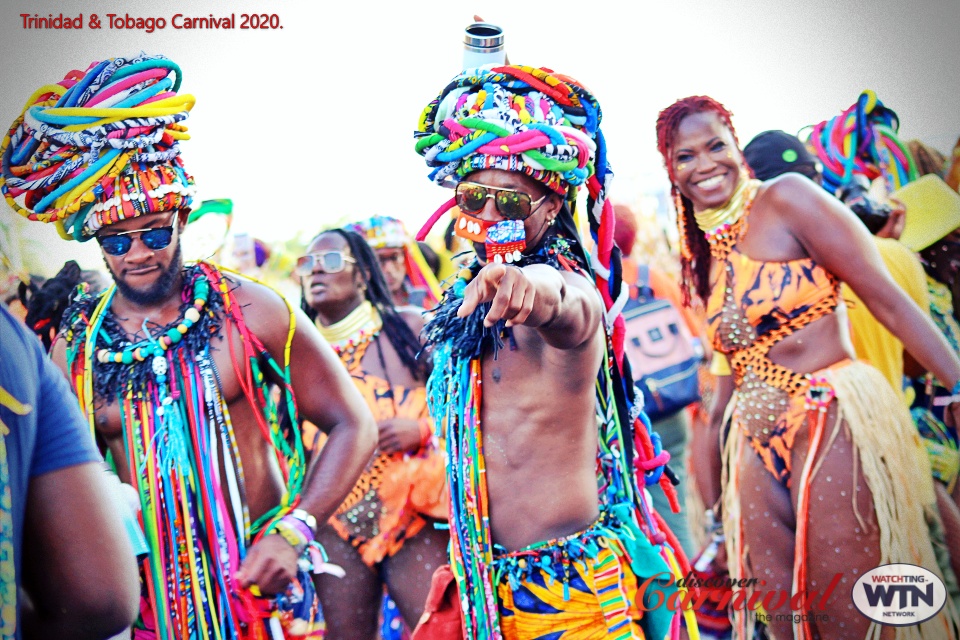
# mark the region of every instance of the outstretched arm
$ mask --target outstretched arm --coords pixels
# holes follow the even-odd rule
[[[569,272],[562,272],[546,265],[539,264],[522,267],[492,263],[483,267],[466,288],[458,316],[467,317],[480,303],[491,302],[491,307],[484,320],[485,326],[492,326],[501,319],[506,320],[506,326],[522,325],[537,329],[547,344],[558,349],[571,349],[585,344],[595,336],[601,321],[602,301],[591,283],[583,276]]]
[[[951,387],[960,379],[960,362],[932,321],[893,280],[885,266],[868,231],[844,205],[803,179],[789,180],[780,178],[772,195],[777,199],[776,206],[789,214],[787,218],[794,234],[812,258],[851,287],[878,321],[902,341],[907,351],[922,365]],[[960,420],[960,403],[954,403],[948,412],[950,420]]]

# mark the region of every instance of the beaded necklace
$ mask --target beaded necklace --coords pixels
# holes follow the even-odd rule
[[[382,328],[383,324],[379,313],[369,300],[366,300],[340,321],[326,327],[317,319],[316,324],[321,334],[340,357],[346,368],[350,370],[361,360],[368,344],[378,336]]]
[[[283,366],[277,364],[244,322],[241,309],[221,272],[212,265],[201,263],[184,269],[184,317],[156,336],[121,348],[124,333],[108,311],[115,287],[98,298],[81,297],[67,312],[68,363],[77,395],[94,429],[94,400],[119,401],[127,466],[141,502],[141,520],[151,552],[144,566],[145,584],[155,617],[138,624],[154,624],[158,638],[242,638],[256,622],[256,613],[251,613],[248,594],[234,582],[234,575],[251,544],[274,528],[277,521],[296,506],[304,478],[303,452],[299,434],[286,434],[280,427],[276,405],[259,363],[266,362],[280,382],[281,396],[297,425],[289,373],[290,342],[295,328],[292,313]],[[271,442],[286,484],[280,504],[251,524],[246,504],[243,470],[230,413],[211,354],[210,340],[225,328],[229,354],[234,354],[234,331],[240,335],[244,360],[233,362],[238,381],[264,439]]]

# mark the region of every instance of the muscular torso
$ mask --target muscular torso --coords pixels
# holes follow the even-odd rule
[[[546,345],[536,330],[521,326],[513,329],[517,347],[514,351],[508,345],[500,351],[496,360],[489,353],[482,359],[481,422],[493,540],[511,551],[538,542],[578,532],[593,522],[598,514],[596,469],[597,439],[595,380],[601,362],[604,339],[602,328],[598,326],[595,337],[577,349],[561,350]]]
[[[231,325],[224,325],[223,335],[212,340],[210,351],[221,387],[220,391],[229,411],[243,470],[246,501],[252,521],[279,503],[283,492],[283,480],[270,443],[264,439],[257,424],[254,411],[241,389],[229,350],[232,342],[235,361],[242,367],[244,356],[239,332]],[[100,397],[95,402],[95,417],[97,433],[110,451],[117,467],[118,474],[122,481],[130,483],[130,470],[127,465],[119,404],[115,398],[108,404]],[[116,318],[132,340],[143,340],[142,323],[144,318],[131,316]],[[165,309],[161,317],[149,319],[162,327],[180,317],[175,305],[172,310]],[[217,457],[221,461],[225,460],[222,445]],[[227,339],[226,330],[232,331],[232,341]],[[224,478],[224,470],[221,463],[220,475]],[[229,495],[224,496],[229,504]]]

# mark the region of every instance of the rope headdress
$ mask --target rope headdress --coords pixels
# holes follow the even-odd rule
[[[513,65],[469,71],[456,77],[423,111],[415,134],[417,151],[432,169],[429,177],[440,185],[453,186],[471,172],[490,168],[521,172],[537,180],[565,199],[571,214],[575,213],[576,198],[580,187],[586,184],[590,231],[595,243],[590,263],[605,304],[607,326],[613,329],[618,363],[622,358],[623,323],[620,313],[629,295],[620,288],[619,253],[613,242],[614,214],[606,195],[613,173],[607,161],[605,140],[599,126],[602,114],[599,103],[589,91],[572,79],[543,69]],[[423,240],[432,227],[455,203],[452,198],[432,216],[418,234],[417,239]]]
[[[71,71],[59,83],[42,86],[28,100],[21,115],[13,122],[0,146],[2,161],[0,191],[14,211],[31,220],[55,224],[64,239],[89,240],[102,226],[146,214],[189,208],[194,191],[193,178],[183,170],[178,141],[189,138],[182,123],[195,102],[192,95],[177,95],[181,81],[180,68],[166,57],[142,54],[133,59],[115,58],[92,64],[85,72]]]
[[[454,78],[422,112],[415,134],[417,151],[431,168],[430,179],[443,186],[454,186],[474,171],[493,169],[520,172],[536,180],[563,198],[557,235],[550,236],[522,260],[545,262],[592,276],[604,302],[608,349],[597,377],[597,414],[599,419],[598,494],[600,502],[631,534],[630,557],[637,575],[648,575],[658,567],[677,566],[662,529],[649,509],[633,473],[633,460],[649,485],[659,483],[676,499],[663,470],[669,455],[662,451],[637,398],[623,350],[624,323],[620,312],[629,295],[621,285],[620,253],[614,244],[614,210],[606,195],[613,176],[600,126],[601,111],[596,98],[578,82],[545,69],[510,65],[470,70]],[[451,516],[452,558],[465,616],[465,631],[469,640],[500,638],[496,600],[496,577],[486,513],[486,488],[479,420],[481,351],[502,347],[503,323],[485,330],[480,322],[454,317],[465,285],[463,275],[448,291],[425,330],[428,344],[434,345],[434,372],[427,386],[431,412],[449,446],[448,480],[452,497]],[[574,218],[578,191],[586,185],[589,226],[593,242],[590,256],[582,247]],[[456,204],[453,197],[432,215],[416,237],[424,239],[434,224]],[[652,637],[664,637],[664,618],[651,612],[646,620]]]
[[[417,243],[407,232],[402,222],[396,218],[385,216],[374,216],[368,219],[350,224],[344,227],[361,235],[372,249],[395,248],[403,249],[406,273],[412,286],[426,291],[423,305],[428,310],[436,305],[442,293],[437,279],[429,267]]]
[[[899,120],[896,113],[884,105],[873,91],[867,90],[861,93],[856,103],[837,116],[814,125],[808,143],[822,164],[823,187],[833,194],[851,181],[854,175],[863,175],[871,181],[881,176],[885,179],[888,191],[892,192],[919,177],[909,148],[898,137]]]

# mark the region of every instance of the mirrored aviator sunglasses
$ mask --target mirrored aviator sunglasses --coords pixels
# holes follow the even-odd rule
[[[330,251],[326,252],[307,254],[299,258],[296,264],[295,273],[300,276],[309,276],[316,268],[318,264],[322,272],[334,274],[344,270],[347,262],[355,263],[356,260],[340,251]]]
[[[458,183],[456,190],[456,203],[461,210],[470,213],[476,213],[484,208],[487,198],[493,198],[498,213],[507,220],[524,220],[532,214],[535,207],[541,203],[547,196],[543,196],[534,202],[528,193],[509,189],[498,189],[474,183]]]
[[[174,226],[163,227],[135,230],[100,236],[96,236],[99,244],[107,254],[114,256],[122,256],[130,251],[134,239],[132,234],[139,234],[139,238],[148,249],[156,251],[167,248],[171,244]]]

